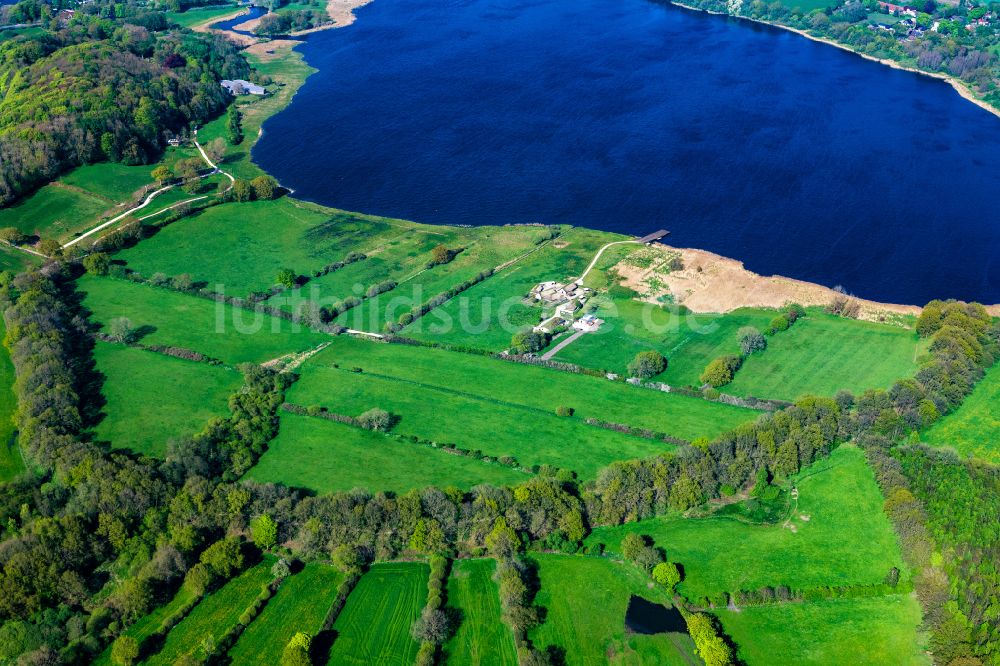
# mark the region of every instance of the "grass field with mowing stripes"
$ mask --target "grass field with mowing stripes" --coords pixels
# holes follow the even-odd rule
[[[311,562],[301,571],[287,578],[259,615],[244,631],[228,654],[233,664],[280,664],[284,648],[298,630],[315,636],[322,626],[327,614],[337,595],[338,588],[344,577],[339,571],[330,566]]]
[[[430,486],[470,488],[478,484],[511,485],[528,480],[528,475],[498,464],[490,464],[468,457],[457,456],[425,446],[401,441],[393,437],[314,417],[282,413],[279,435],[269,443],[267,451],[245,477],[261,482],[275,482],[325,493],[364,488],[402,493],[412,489]]]
[[[621,539],[629,532],[651,536],[657,545],[666,550],[667,559],[683,564],[685,577],[677,589],[693,602],[717,592],[732,592],[781,585],[797,588],[837,585],[881,583],[892,566],[905,572],[894,531],[882,510],[883,499],[861,450],[849,445],[842,445],[827,459],[820,460],[803,471],[795,481],[800,496],[789,523],[795,530],[783,526],[783,521],[770,525],[751,525],[726,517],[694,518],[671,517],[654,519],[620,526],[596,528],[585,542],[591,547],[603,542],[611,553],[619,553]]]
[[[328,662],[330,666],[345,664],[378,664],[382,666],[412,666],[419,646],[410,636],[411,627],[426,602],[429,567],[422,562],[376,563],[361,579],[350,595],[334,626],[336,634]]]
[[[144,662],[149,665],[172,664],[185,655],[199,651],[203,640],[210,636],[213,640],[220,638],[236,625],[239,617],[249,606],[261,591],[262,587],[272,580],[270,569],[276,560],[268,556],[262,562],[230,581],[222,588],[206,597],[178,624],[169,633],[161,650]]]
[[[120,317],[127,317],[134,327],[142,331],[141,342],[148,345],[163,344],[194,350],[227,363],[262,362],[290,353],[308,350],[330,339],[329,335],[277,318],[236,308],[199,297],[118,279],[96,277],[88,275],[78,281],[78,289],[85,294],[84,306],[92,311],[91,320],[102,324],[106,332],[111,321]]]
[[[846,319],[811,310],[809,316],[796,322],[789,330],[770,336],[767,351],[749,356],[731,384],[721,389],[727,393],[777,399],[794,400],[804,394],[831,396],[843,388],[857,394],[871,388],[888,388],[894,381],[916,374],[918,356],[925,347],[918,339],[914,330],[890,325]]]
[[[534,603],[546,609],[545,622],[530,633],[535,646],[543,649],[551,646],[564,655],[567,666],[588,666],[607,663],[683,665],[699,663],[693,652],[694,644],[686,633],[666,633],[645,635],[626,632],[625,617],[631,596],[635,595],[669,606],[671,601],[663,589],[649,587],[650,580],[635,567],[602,559],[548,554],[534,554],[530,557],[538,563],[541,586]]]
[[[160,457],[165,456],[169,440],[195,434],[203,429],[212,417],[222,417],[228,414],[228,399],[242,384],[241,374],[233,369],[180,359],[138,349],[98,341],[95,350],[96,367],[105,377],[102,393],[107,401],[103,409],[105,416],[94,432],[99,440],[111,442],[113,447]]]
[[[452,639],[443,646],[444,663],[460,666],[517,666],[517,657],[512,633],[501,619],[501,608],[496,585],[492,578],[496,568],[495,560],[455,560],[447,586],[448,607],[459,610],[461,617],[460,623]]]
[[[935,446],[952,447],[964,456],[971,455],[995,464],[1000,462],[1000,365],[996,365],[987,372],[985,376],[957,410],[943,418],[922,435],[922,441]]]

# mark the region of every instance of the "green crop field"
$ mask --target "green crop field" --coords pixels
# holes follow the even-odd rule
[[[245,477],[261,482],[278,482],[294,487],[303,487],[324,493],[362,488],[400,492],[429,486],[470,488],[478,484],[511,485],[525,481],[528,476],[511,468],[451,454],[425,446],[401,441],[393,437],[318,418],[283,413],[278,437],[270,442],[267,451]]]
[[[426,601],[429,568],[425,563],[402,562],[376,564],[361,578],[334,624],[336,635],[328,663],[332,665],[349,664],[378,664],[382,666],[409,666],[413,663],[419,646],[410,636],[411,625],[419,615]]]
[[[947,415],[922,435],[922,441],[935,446],[952,447],[964,456],[973,456],[995,464],[1000,462],[1000,365],[995,365],[978,384],[972,393],[955,412]]]
[[[633,300],[601,297],[596,315],[607,322],[598,332],[583,336],[559,352],[555,359],[584,366],[624,374],[628,364],[638,352],[653,349],[660,351],[668,360],[668,369],[655,379],[674,385],[699,386],[701,373],[710,361],[722,355],[739,353],[738,328],[751,325],[763,330],[775,315],[773,311],[754,309],[741,309],[725,315],[692,313],[683,308],[669,308]]]
[[[693,653],[693,643],[686,633],[639,634],[626,631],[625,618],[630,599],[634,594],[669,607],[671,601],[665,591],[648,585],[651,581],[635,567],[595,558],[534,553],[531,558],[538,563],[541,586],[534,604],[546,609],[545,622],[531,632],[532,642],[541,649],[551,646],[563,653],[568,666],[609,663],[624,664],[684,664],[699,663]]]
[[[13,420],[17,407],[17,401],[13,389],[15,378],[14,368],[8,350],[3,346],[0,350],[0,483],[9,481],[24,471],[24,465],[19,448],[16,441],[16,432]],[[0,340],[6,336],[6,325],[0,316]]]
[[[242,384],[242,377],[233,369],[189,361],[142,350],[98,341],[95,351],[96,368],[105,376],[102,392],[107,402],[103,409],[105,416],[96,429],[97,439],[110,442],[113,447],[160,457],[165,456],[168,440],[200,432],[212,417],[228,415],[228,398]]]
[[[921,608],[913,596],[891,595],[886,597],[794,603],[745,608],[737,612],[725,610],[717,612],[725,631],[737,644],[739,657],[749,666],[796,666],[805,664],[826,665],[854,664],[908,666],[930,664],[931,660],[921,647],[922,639],[918,631],[921,620]]]
[[[689,599],[695,601],[715,593],[782,585],[800,589],[819,586],[881,583],[892,566],[904,569],[894,532],[882,509],[882,496],[860,449],[843,444],[827,459],[819,461],[803,471],[795,481],[800,496],[789,521],[794,531],[781,521],[773,525],[752,525],[721,517],[690,519],[678,517],[656,519],[615,527],[596,528],[585,542],[592,547],[603,542],[611,553],[618,552],[620,541],[629,532],[652,536],[657,545],[665,549],[668,558],[683,565],[686,577],[677,589]]]
[[[924,347],[913,330],[890,325],[846,319],[811,310],[809,316],[797,322],[788,330],[769,337],[767,351],[752,355],[737,373],[734,381],[722,390],[732,394],[792,400],[806,393],[831,396],[843,388],[858,394],[869,388],[887,388],[896,380],[914,375],[918,366],[917,359]]]
[[[119,279],[103,278],[86,275],[78,281],[78,289],[85,294],[84,306],[92,311],[91,319],[102,324],[105,331],[112,320],[125,316],[141,334],[141,342],[148,345],[161,344],[191,349],[228,363],[261,362],[293,352],[305,351],[329,340],[330,336],[284,320],[240,309],[194,296]]]
[[[163,622],[193,599],[193,595],[186,587],[182,587],[171,600],[141,618],[124,631],[123,635],[133,638],[141,645],[144,641],[157,632]],[[111,650],[110,646],[94,661],[94,666],[109,666],[113,663],[111,659]]]
[[[252,568],[227,583],[219,590],[206,597],[178,624],[170,631],[160,651],[150,657],[145,663],[150,665],[163,664],[173,664],[182,657],[193,652],[197,653],[206,638],[219,639],[236,625],[239,617],[250,605],[261,591],[272,579],[270,571],[275,559],[268,557]]]
[[[403,330],[401,335],[418,339],[498,351],[508,348],[513,332],[538,324],[542,314],[541,306],[523,302],[523,298],[540,282],[552,280],[565,280],[579,276],[602,245],[619,238],[615,235],[579,228],[565,229],[557,240],[546,244],[490,278],[464,292],[459,296]]]
[[[338,588],[343,579],[343,574],[330,566],[312,563],[307,565],[302,571],[287,578],[259,615],[244,631],[228,655],[233,664],[280,664],[283,649],[298,630],[315,636],[321,628],[330,608],[337,596]]]
[[[501,619],[502,612],[495,582],[491,579],[497,566],[493,560],[455,560],[447,586],[448,606],[460,612],[460,623],[452,639],[442,647],[445,663],[461,666],[515,666],[518,662],[512,633]]]

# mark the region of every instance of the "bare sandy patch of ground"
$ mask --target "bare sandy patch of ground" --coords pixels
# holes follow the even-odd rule
[[[659,261],[647,267],[637,267],[624,260],[614,266],[624,285],[642,294],[641,300],[658,303],[661,296],[671,295],[676,303],[698,313],[725,313],[743,307],[778,308],[793,301],[804,306],[825,306],[842,295],[833,289],[815,284],[780,276],[762,276],[745,268],[742,262],[702,250],[685,248],[676,248],[657,243],[648,247],[667,256],[670,252],[680,253],[683,264],[683,270],[667,272],[658,271]],[[922,310],[920,306],[880,303],[863,299],[853,299],[860,305],[860,318],[875,321],[884,321],[899,315],[917,315]],[[988,306],[991,314],[1000,315],[1000,305]]]
[[[237,31],[253,32],[260,23],[262,17],[258,17],[256,18],[250,19],[241,23],[237,24],[232,27],[232,30]]]
[[[268,60],[277,59],[283,57],[286,51],[302,43],[301,41],[288,39],[276,39],[272,40],[258,42],[250,46],[245,49],[246,53],[254,54],[262,60]]]

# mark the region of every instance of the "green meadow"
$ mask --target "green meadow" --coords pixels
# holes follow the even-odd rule
[[[24,463],[16,439],[16,431],[13,420],[17,409],[17,400],[13,390],[15,379],[14,368],[8,350],[4,346],[0,350],[0,484],[14,478],[24,471]],[[0,340],[6,336],[6,325],[0,316]]]
[[[106,162],[97,164],[81,166],[60,178],[58,182],[89,192],[118,204],[132,201],[137,193],[145,187],[157,184],[150,175],[153,167],[149,165],[128,166],[115,162]]]
[[[40,265],[42,261],[41,257],[14,248],[4,243],[0,243],[0,270],[7,270],[16,273],[22,272],[31,268],[36,268]]]
[[[67,186],[57,181],[43,187],[28,197],[14,205],[0,209],[0,227],[15,227],[24,234],[63,240],[70,238],[74,232],[81,231],[91,226],[106,212],[114,208],[114,203],[108,199],[79,188]]]
[[[726,610],[716,611],[726,633],[738,645],[738,656],[749,666],[779,666],[860,664],[894,666],[913,666],[933,663],[922,647],[923,637],[920,633],[921,611],[918,601],[911,595],[890,595],[876,598],[849,599],[781,604],[744,608],[737,612]]]
[[[307,488],[322,493],[364,488],[402,493],[412,489],[430,486],[470,488],[481,483],[497,485],[511,485],[525,481],[528,476],[511,468],[451,454],[425,446],[401,441],[394,437],[314,417],[282,413],[279,436],[270,442],[267,450],[245,478],[261,482],[279,482],[289,486]]]
[[[807,393],[830,396],[843,389],[859,394],[869,388],[888,388],[896,380],[911,376],[917,371],[919,354],[926,348],[918,339],[914,330],[897,326],[847,319],[811,310],[808,316],[798,321],[786,331],[770,336],[766,351],[751,355],[737,373],[733,382],[722,389],[728,393],[789,400],[793,400]]]
[[[182,12],[171,11],[166,13],[167,19],[172,22],[182,26],[190,28],[206,22],[214,18],[221,18],[234,13],[239,8],[235,5],[226,5],[222,6],[200,7],[192,7]]]
[[[124,631],[123,635],[133,638],[141,645],[151,636],[157,632],[164,621],[187,604],[193,599],[193,594],[185,587],[181,587],[170,601],[142,617]],[[94,666],[109,666],[113,663],[111,659],[111,650],[110,646],[94,661]]]
[[[726,517],[691,518],[673,517],[660,518],[614,527],[595,528],[585,543],[592,548],[603,543],[611,554],[619,553],[621,539],[629,532],[648,536],[666,551],[667,559],[683,564],[685,577],[677,590],[692,602],[712,594],[781,585],[797,589],[833,585],[881,583],[892,566],[905,571],[893,529],[882,510],[883,498],[860,449],[843,444],[827,459],[820,460],[802,472],[794,482],[800,493],[788,520],[769,525],[752,525]]]
[[[248,608],[264,587],[273,579],[270,570],[275,560],[269,556],[260,563],[226,583],[222,588],[206,597],[179,623],[169,633],[161,649],[144,663],[151,665],[173,664],[186,655],[194,653],[200,655],[200,648],[206,638],[219,639],[235,626],[241,614]]]
[[[228,654],[232,664],[279,664],[284,648],[297,631],[302,631],[314,636],[319,632],[329,610],[337,596],[338,588],[343,579],[343,574],[328,565],[312,563],[307,565],[299,572],[286,578],[275,595],[270,599],[262,612],[243,632]]]
[[[412,666],[419,646],[411,637],[410,628],[426,603],[429,568],[425,563],[409,562],[375,564],[361,579],[348,598],[334,625],[336,635],[327,664],[331,665],[350,664],[378,664],[382,666]]]
[[[1000,462],[1000,364],[990,369],[958,409],[944,417],[921,435],[922,441],[934,446],[951,447],[964,456],[973,456],[995,464]]]
[[[555,358],[562,361],[622,374],[626,373],[628,364],[638,352],[653,349],[660,351],[668,360],[668,369],[655,380],[678,386],[700,386],[700,375],[710,361],[722,355],[739,353],[738,328],[751,325],[763,330],[775,315],[773,311],[754,309],[741,309],[724,315],[691,313],[684,308],[668,307],[627,299],[599,297],[596,315],[607,323],[597,332],[583,336],[562,350]]]
[[[111,320],[126,317],[141,334],[141,343],[149,345],[162,344],[190,349],[231,364],[250,362],[260,363],[293,352],[306,351],[328,340],[330,336],[284,320],[230,306],[199,297],[120,279],[96,277],[87,275],[78,280],[78,289],[85,294],[84,306],[92,312],[91,319],[102,324],[102,330],[107,331]]]
[[[447,586],[448,607],[458,610],[461,619],[454,635],[442,648],[445,663],[457,666],[514,666],[518,663],[512,632],[502,621],[502,611],[495,582],[491,579],[496,569],[496,561],[487,559],[454,560]]]
[[[757,418],[758,412],[679,395],[638,388],[592,376],[563,372],[476,355],[400,344],[385,344],[339,335],[329,346],[301,367],[302,378],[291,392],[291,401],[303,404],[322,404],[338,397],[330,390],[337,365],[342,369],[362,368],[364,376],[409,385],[411,393],[426,387],[470,399],[521,407],[551,414],[561,405],[575,409],[574,421],[589,417],[662,431],[681,438],[713,437],[739,424]]]
[[[564,656],[567,666],[589,666],[593,664],[685,664],[698,663],[693,653],[693,642],[686,633],[639,634],[626,631],[625,617],[631,596],[637,595],[655,603],[670,606],[670,597],[662,588],[651,587],[651,581],[635,567],[604,559],[547,554],[532,554],[531,558],[537,563],[541,587],[534,604],[545,609],[545,622],[530,633],[531,641],[542,650],[551,647]]]
[[[111,442],[112,446],[158,457],[165,456],[169,440],[193,434],[202,430],[211,418],[228,416],[228,397],[242,385],[242,378],[236,370],[171,357],[156,353],[98,341],[94,353],[98,371],[104,375],[102,393],[106,401],[103,409],[105,416],[96,429],[95,435],[99,440]]]
[[[473,287],[404,329],[400,335],[417,339],[465,346],[499,352],[509,347],[513,332],[538,324],[542,315],[542,308],[532,302],[523,300],[534,286],[544,281],[565,280],[579,276],[602,245],[619,237],[614,235],[580,228],[564,229],[560,237],[543,245],[483,282]]]

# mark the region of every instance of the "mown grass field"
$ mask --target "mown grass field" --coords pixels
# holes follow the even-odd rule
[[[140,645],[157,631],[164,621],[192,600],[193,596],[186,588],[182,587],[169,602],[157,608],[141,618],[122,633],[124,635],[135,639]],[[94,661],[94,666],[109,666],[113,663],[111,659],[111,648],[110,646]]]
[[[846,319],[811,310],[809,316],[799,321],[788,330],[769,337],[767,351],[749,356],[731,384],[721,389],[732,394],[793,400],[807,393],[830,396],[843,388],[857,394],[869,388],[887,388],[896,380],[914,375],[918,366],[917,360],[925,345],[919,342],[914,330],[890,325]]]
[[[290,353],[308,350],[328,340],[330,336],[287,321],[240,309],[198,297],[123,280],[86,275],[78,280],[78,289],[85,294],[84,306],[92,311],[91,320],[102,324],[106,332],[111,321],[122,316],[128,318],[134,327],[143,331],[140,341],[146,344],[163,344],[191,349],[231,364],[250,362],[258,363]]]
[[[117,203],[122,203],[132,201],[136,193],[143,188],[155,184],[150,174],[153,167],[149,165],[129,166],[113,162],[80,166],[59,179],[61,183],[82,189]]]
[[[199,651],[203,640],[209,636],[214,640],[220,638],[236,624],[240,616],[249,606],[261,591],[262,587],[272,580],[270,570],[275,560],[270,557],[230,581],[222,588],[206,597],[178,624],[169,633],[160,651],[150,657],[145,663],[150,665],[173,664],[185,655]]]
[[[41,264],[42,258],[14,248],[0,242],[0,270],[8,270],[15,273],[22,272],[30,268],[35,268]]]
[[[564,655],[567,666],[590,666],[594,664],[681,664],[699,663],[693,652],[693,642],[687,634],[667,633],[649,635],[626,633],[625,617],[631,596],[638,595],[656,603],[670,605],[669,596],[661,589],[648,587],[649,580],[637,568],[603,559],[547,554],[534,554],[530,557],[538,564],[541,586],[534,603],[546,609],[545,622],[531,632],[530,637],[536,646],[543,649],[551,646]]]
[[[348,664],[378,664],[382,666],[410,666],[414,661],[419,645],[411,638],[410,628],[426,602],[429,567],[422,562],[377,563],[360,579],[334,624],[336,635],[327,664],[331,665]]]
[[[600,468],[615,460],[650,456],[674,449],[672,445],[631,436],[589,426],[576,419],[558,417],[554,412],[516,405],[497,404],[484,397],[456,394],[450,391],[340,370],[322,372],[326,388],[323,400],[312,400],[305,404],[321,404],[335,412],[356,416],[376,406],[401,417],[393,432],[472,450],[478,449],[493,457],[512,456],[523,466],[547,464],[575,471],[587,478],[593,477]],[[438,465],[452,466],[451,459],[437,457]],[[290,400],[298,400],[301,391],[292,390]]]
[[[957,410],[943,418],[922,435],[922,441],[935,446],[952,447],[964,456],[973,456],[995,464],[1000,462],[1000,364],[987,371],[985,376]]]
[[[455,634],[443,647],[444,663],[460,666],[515,666],[518,662],[512,633],[502,620],[502,613],[496,585],[492,578],[497,566],[493,559],[454,560],[447,586],[448,607],[459,610],[461,619]]]
[[[462,394],[554,413],[557,406],[564,405],[575,409],[576,419],[590,417],[663,431],[687,439],[703,436],[712,437],[740,423],[756,418],[757,412],[679,395],[637,388],[595,377],[558,371],[471,354],[397,344],[381,344],[340,335],[323,351],[303,366],[303,378],[296,387],[297,400],[309,404],[329,396],[322,377],[309,378],[310,372],[330,372],[335,364],[344,369],[359,367],[367,374],[419,383],[425,386],[456,390]]]
[[[165,456],[169,440],[195,434],[202,430],[210,418],[228,415],[228,398],[242,385],[242,377],[234,369],[179,359],[138,349],[98,341],[94,353],[97,368],[105,377],[102,393],[106,401],[103,411],[105,416],[94,432],[98,440],[111,442],[112,447],[160,457]]]
[[[113,209],[114,203],[109,200],[86,191],[56,182],[42,187],[33,194],[12,206],[0,209],[0,227],[14,227],[28,235],[36,235],[42,238],[67,239],[72,236],[74,232],[83,230],[92,225],[104,212]]]
[[[631,300],[599,297],[597,315],[606,322],[598,332],[583,336],[559,352],[555,359],[625,375],[629,363],[638,352],[653,349],[660,351],[668,360],[668,369],[655,379],[677,386],[700,386],[700,375],[710,361],[722,355],[739,353],[738,328],[751,325],[763,330],[776,314],[770,310],[742,309],[724,315],[692,313],[683,308],[667,307]]]
[[[493,351],[501,351],[509,346],[513,333],[539,323],[542,313],[542,307],[521,301],[537,283],[550,280],[566,280],[580,275],[603,244],[618,239],[616,235],[579,228],[565,229],[559,238],[546,244],[487,280],[473,287],[403,330],[400,335],[417,339],[466,346]]]
[[[458,456],[424,446],[400,441],[395,438],[319,418],[283,413],[278,437],[270,442],[267,451],[245,477],[261,482],[279,482],[289,486],[306,488],[322,493],[364,488],[402,493],[410,489],[430,486],[470,488],[478,484],[511,485],[527,480],[527,475],[507,467]]]
[[[11,480],[24,471],[24,463],[16,439],[16,432],[13,420],[17,407],[17,401],[13,389],[14,383],[16,378],[8,350],[4,347],[0,347],[0,483]],[[6,326],[1,316],[0,319],[0,340],[6,336]]]
[[[772,525],[750,525],[730,518],[716,517],[689,519],[678,517],[659,518],[621,526],[596,528],[586,540],[588,547],[604,543],[611,554],[619,553],[621,539],[629,532],[653,537],[656,544],[666,550],[667,558],[683,565],[686,577],[678,587],[678,591],[694,602],[714,593],[783,585],[799,589],[819,586],[881,583],[892,566],[905,571],[894,532],[882,509],[883,499],[861,450],[844,444],[827,459],[819,461],[803,471],[795,482],[800,494],[791,522],[796,531],[783,527],[782,522]]]
[[[284,648],[297,630],[315,636],[321,628],[326,615],[337,596],[338,587],[343,580],[343,574],[329,565],[310,563],[301,571],[287,578],[256,619],[246,628],[228,654],[233,664],[280,664]]]
[[[921,610],[917,601],[912,595],[893,595],[877,598],[834,600],[745,608],[737,612],[722,610],[717,612],[725,631],[738,646],[738,655],[748,666],[795,666],[805,664],[826,665],[855,664],[905,666],[930,664],[931,660],[922,648],[923,639],[917,631],[921,621]]]

